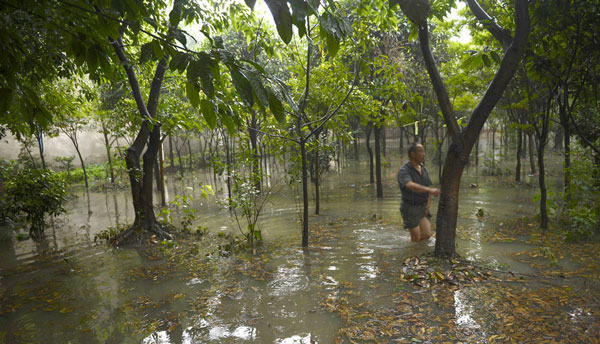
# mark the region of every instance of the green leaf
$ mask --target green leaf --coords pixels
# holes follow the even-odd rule
[[[268,99],[267,92],[258,76],[251,72],[247,72],[246,74],[252,88],[254,94],[260,105],[263,110],[268,104]]]
[[[141,50],[139,61],[142,64],[150,60],[152,56],[153,50],[153,44],[154,43],[150,42],[142,45]]]
[[[255,67],[259,72],[263,74],[267,74],[264,68],[259,64],[257,62],[246,59],[240,59],[240,60],[249,64]]]
[[[339,40],[332,34],[327,34],[327,43],[328,51],[331,57],[335,57],[339,49]]]
[[[169,22],[173,27],[177,27],[181,19],[180,16],[181,11],[176,11],[172,10],[169,14]]]
[[[212,102],[210,100],[206,99],[202,99],[200,103],[201,110],[203,115],[206,120],[209,127],[212,131],[216,126],[217,124],[217,118],[214,110],[214,106]]]
[[[490,53],[490,54],[492,58],[496,63],[500,63],[501,62],[501,58],[498,54],[498,53],[492,50]]]
[[[253,98],[252,86],[248,80],[235,65],[230,67],[230,72],[232,79],[233,84],[243,100],[249,106],[253,106],[254,103]]]
[[[390,9],[391,9],[395,8],[393,7],[400,4],[400,0],[389,0],[389,5]]]
[[[276,0],[265,0],[273,16],[279,34],[283,41],[287,44],[290,42],[293,34],[292,29],[292,17],[289,11],[286,1]]]
[[[226,114],[222,114],[221,119],[221,121],[228,131],[228,132],[230,135],[234,135],[236,132],[236,126],[235,122],[231,117],[230,115]]]
[[[159,60],[163,58],[164,57],[164,53],[160,44],[158,40],[153,40],[152,42],[152,46],[155,57]]]
[[[98,67],[98,63],[99,63],[98,59],[97,54],[94,48],[90,47],[87,50],[86,57],[86,61],[91,72],[95,71]]]
[[[491,63],[489,56],[486,54],[482,54],[481,57],[483,62],[486,67],[488,67],[492,64]]]
[[[273,113],[276,119],[279,123],[285,123],[285,115],[283,105],[281,101],[279,99],[273,92],[269,90],[268,95],[268,99],[269,107]]]
[[[195,82],[191,82],[189,81],[187,82],[186,83],[186,94],[190,102],[193,107],[197,108],[199,103],[199,89],[196,87]]]

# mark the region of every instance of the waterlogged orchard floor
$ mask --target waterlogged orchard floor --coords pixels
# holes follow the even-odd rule
[[[279,191],[261,220],[265,245],[254,253],[226,251],[230,239],[217,233],[233,230],[226,214],[197,196],[201,224],[211,230],[204,237],[179,237],[176,242],[137,249],[114,249],[92,244],[94,234],[107,227],[106,221],[119,222],[113,209],[119,209],[122,222],[130,221],[125,193],[92,193],[91,214],[82,201],[72,205],[75,210],[50,230],[46,246],[27,241],[2,247],[0,266],[0,343],[351,343],[355,342],[490,343],[500,342],[595,343],[600,337],[599,241],[575,244],[561,244],[562,238],[552,232],[541,232],[531,218],[535,210],[530,200],[536,189],[526,185],[515,185],[503,179],[464,177],[457,244],[462,259],[451,261],[434,259],[429,255],[435,242],[412,244],[398,219],[398,194],[394,179],[398,161],[385,170],[387,192],[383,201],[373,198],[373,186],[364,183],[365,175],[347,168],[342,176],[331,173],[324,182],[323,216],[311,216],[311,247],[302,251],[293,196]],[[483,218],[476,217],[477,208],[485,209]]]
[[[482,261],[438,260],[429,255],[432,243],[412,245],[398,232],[397,223],[373,219],[348,219],[313,227],[313,246],[304,252],[291,242],[270,243],[255,253],[240,253],[229,256],[218,247],[230,243],[229,239],[210,235],[200,238],[186,238],[169,245],[158,245],[137,250],[95,249],[72,253],[60,263],[50,258],[3,273],[1,343],[125,342],[162,343],[246,342],[273,343],[423,342],[428,343],[453,342],[481,343],[486,342],[594,343],[598,341],[600,318],[598,283],[599,262],[594,258],[600,247],[598,243],[555,245],[556,238],[540,231],[526,221],[517,221],[487,234],[480,244],[507,248],[508,258],[532,267],[530,273],[511,273]],[[514,253],[515,240],[524,250]],[[519,233],[524,241],[514,238],[515,228]],[[459,236],[472,236],[468,229]],[[51,271],[41,274],[40,269]]]

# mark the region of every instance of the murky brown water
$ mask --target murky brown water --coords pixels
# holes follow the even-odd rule
[[[331,236],[312,235],[310,250],[301,250],[297,192],[284,186],[283,178],[270,179],[274,193],[259,222],[266,245],[265,251],[256,255],[243,254],[231,257],[215,255],[214,236],[185,240],[176,249],[170,248],[163,251],[107,248],[93,243],[94,236],[105,228],[131,222],[133,214],[128,191],[90,192],[89,202],[84,194],[70,203],[68,214],[56,220],[53,226],[47,229],[48,242],[39,245],[31,240],[18,242],[12,234],[0,242],[0,342],[13,343],[231,343],[244,342],[267,343],[332,343],[343,321],[335,313],[327,312],[322,305],[323,300],[342,286],[352,286],[354,295],[371,302],[373,308],[390,306],[395,291],[386,266],[400,263],[408,257],[432,251],[435,241],[414,245],[399,221],[399,192],[394,175],[404,159],[389,153],[390,165],[384,169],[384,200],[375,199],[374,185],[369,184],[366,160],[359,163],[349,160],[338,171],[327,173],[322,188],[321,216],[310,216],[311,225],[322,225],[350,218]],[[459,224],[465,233],[457,239],[458,251],[464,257],[515,272],[530,273],[532,266],[514,259],[512,254],[532,247],[524,242],[490,243],[483,239],[487,231],[502,226],[514,217],[534,216],[535,206],[531,201],[536,187],[515,187],[503,179],[476,176],[472,167],[463,178]],[[214,184],[211,172],[199,171],[196,175],[182,181],[171,177],[168,184],[170,195],[180,194],[184,190],[194,195],[197,218],[195,224],[208,228],[211,233],[238,231],[228,211],[217,206],[213,198],[200,198],[200,185],[212,184],[218,198],[224,194],[223,183]],[[475,310],[467,290],[460,290],[454,295],[456,324],[487,337],[481,323],[472,314]],[[437,169],[430,163],[430,173],[436,181]],[[485,217],[477,218],[476,211],[484,208]]]

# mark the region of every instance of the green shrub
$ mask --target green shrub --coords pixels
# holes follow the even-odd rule
[[[29,167],[18,168],[15,164],[11,164],[6,170],[11,172],[5,177],[4,184],[3,208],[6,216],[11,219],[17,221],[23,218],[30,226],[30,235],[35,236],[43,233],[45,222],[44,220],[46,215],[57,216],[65,211],[64,206],[67,194],[65,186],[65,180],[57,174],[47,169],[36,169]]]
[[[599,221],[600,209],[600,187],[596,181],[594,172],[600,168],[586,152],[582,147],[574,146],[571,155],[571,166],[569,170],[571,174],[571,179],[569,191],[570,197],[563,192],[549,199],[549,203],[555,210],[555,214],[558,221],[561,224],[566,240],[571,241],[576,241],[585,239],[597,232],[600,225]]]

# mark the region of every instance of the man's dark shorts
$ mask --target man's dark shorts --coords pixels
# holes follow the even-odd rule
[[[421,219],[425,217],[425,213],[427,209],[427,203],[423,203],[419,205],[413,205],[402,203],[401,208],[401,213],[403,220],[404,224],[404,228],[410,229],[414,228],[418,226]],[[427,219],[431,218],[431,214],[427,214]]]

